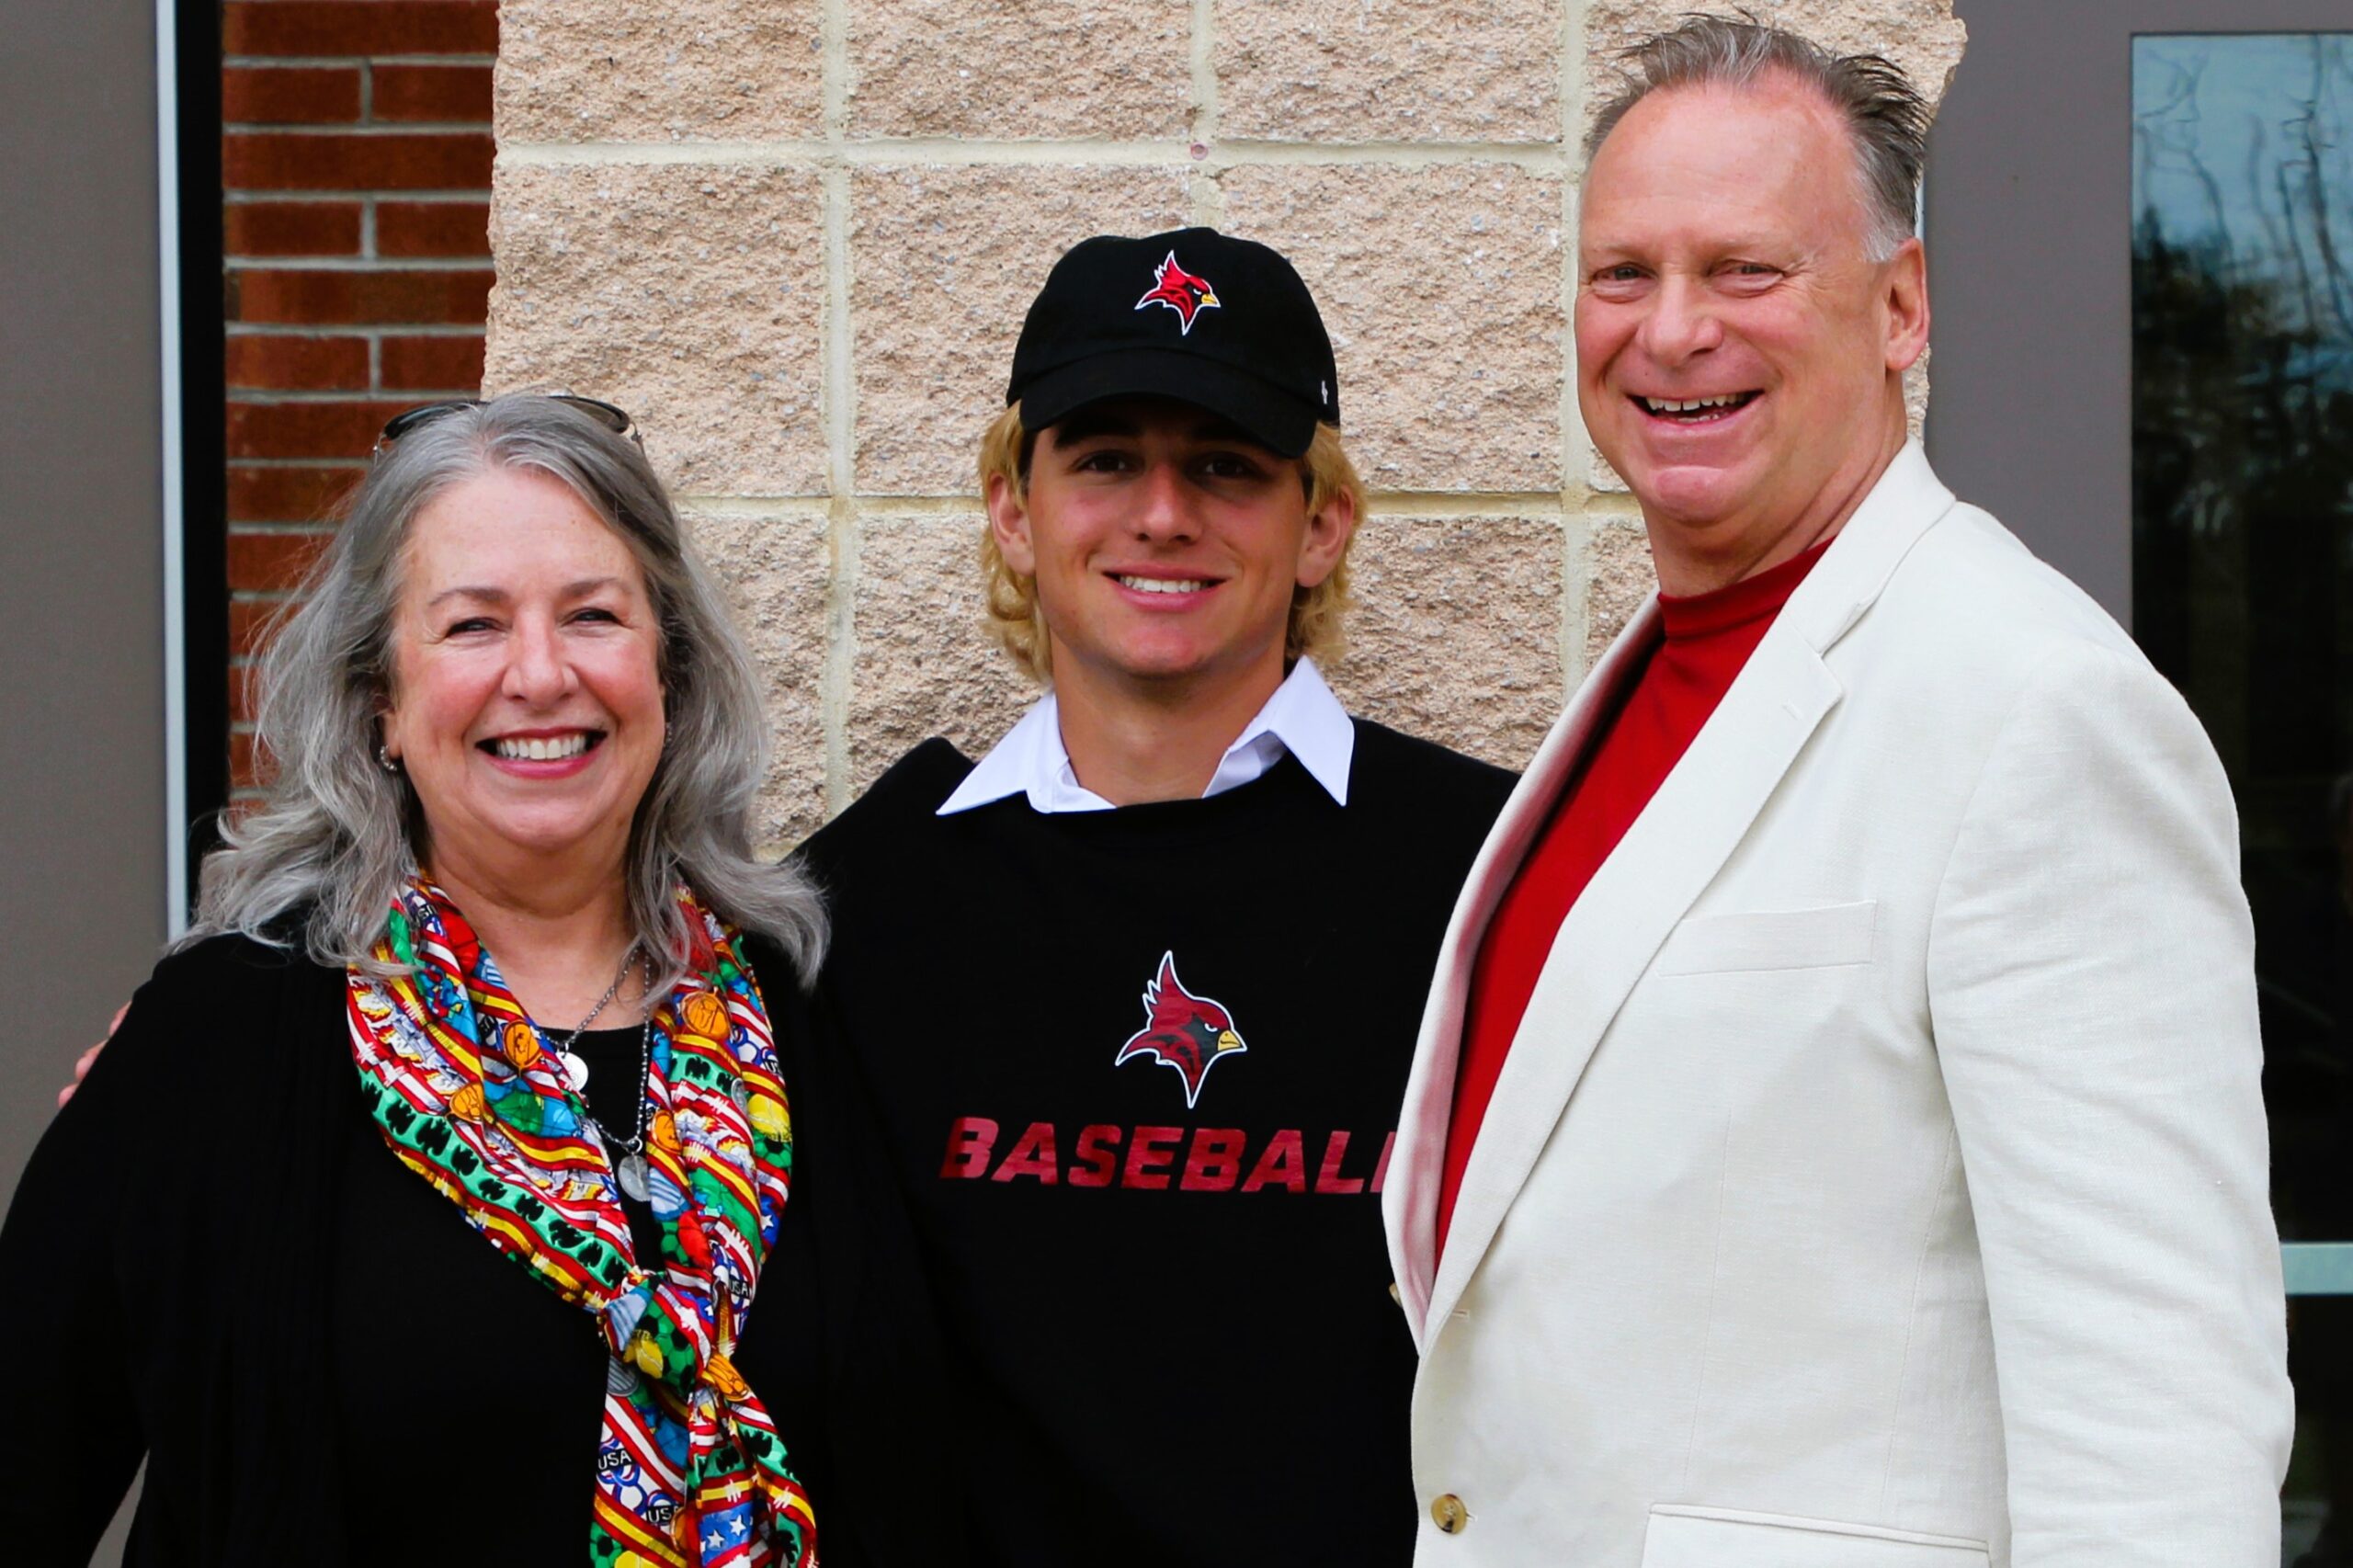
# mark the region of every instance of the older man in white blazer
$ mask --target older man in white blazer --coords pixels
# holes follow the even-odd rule
[[[1984,512],[1956,502],[1908,437],[1901,379],[1927,341],[1926,267],[1911,225],[1927,110],[1893,67],[1747,24],[1696,21],[1638,51],[1632,85],[1601,119],[1583,198],[1576,333],[1585,423],[1641,503],[1664,592],[1622,633],[1547,740],[1483,851],[1446,937],[1383,1201],[1400,1296],[1423,1356],[1412,1412],[1423,1563],[1623,1568],[2268,1568],[2279,1561],[2277,1496],[2291,1433],[2279,1252],[2268,1211],[2250,919],[2238,886],[2235,813],[2213,751],[2185,705],[2110,619]],[[2019,386],[2020,418],[2065,384]]]

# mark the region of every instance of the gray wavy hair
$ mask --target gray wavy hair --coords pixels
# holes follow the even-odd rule
[[[223,827],[224,845],[203,863],[198,915],[184,941],[233,931],[281,948],[293,944],[288,915],[306,909],[301,945],[321,964],[380,969],[370,956],[424,835],[421,808],[405,774],[388,773],[374,760],[392,676],[391,636],[411,526],[426,506],[454,483],[500,469],[531,471],[560,481],[627,544],[641,567],[658,627],[668,743],[635,813],[626,863],[631,917],[659,964],[657,989],[677,983],[689,944],[673,891],[681,881],[723,919],[779,942],[805,983],[822,957],[827,928],[820,897],[798,866],[756,861],[750,851],[750,806],[767,759],[767,733],[753,665],[708,569],[689,545],[669,497],[637,444],[556,398],[516,394],[454,410],[412,429],[381,453],[346,505],[337,534],[305,584],[302,603],[277,628],[259,667],[256,741],[272,769],[262,805]]]
[[[1747,87],[1768,74],[1784,73],[1818,93],[1845,121],[1850,133],[1867,215],[1866,246],[1872,261],[1887,261],[1916,230],[1917,203],[1932,109],[1901,68],[1879,54],[1836,55],[1802,36],[1745,16],[1736,18],[1692,13],[1678,27],[1627,48],[1619,56],[1624,85],[1602,108],[1584,144],[1587,162],[1632,107],[1654,93],[1680,87],[1709,85]]]

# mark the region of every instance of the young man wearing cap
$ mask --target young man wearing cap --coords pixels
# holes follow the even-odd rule
[[[873,1279],[872,1215],[892,1208],[937,1303],[947,1369],[929,1408],[894,1413],[901,1428],[952,1435],[973,1559],[1022,1564],[1406,1562],[1415,1528],[1404,1421],[1414,1363],[1383,1257],[1379,1199],[1421,1003],[1451,901],[1511,776],[1346,714],[1313,662],[1335,634],[1363,489],[1340,446],[1334,358],[1311,296],[1289,263],[1267,247],[1199,228],[1142,239],[1089,239],[1058,262],[1025,321],[1004,413],[983,443],[990,612],[1003,640],[1049,690],[977,765],[938,739],[913,750],[803,851],[830,891],[837,933],[818,994],[828,1058],[796,1092],[808,1192],[842,1191],[853,1125],[881,1152],[892,1200],[863,1202],[818,1270],[824,1288],[865,1269],[864,1302],[905,1297]],[[843,1452],[839,1491],[855,1533],[926,1482]],[[886,1392],[835,1398],[922,1399],[894,1368]]]

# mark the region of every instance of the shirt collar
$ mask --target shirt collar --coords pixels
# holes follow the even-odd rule
[[[1310,659],[1303,658],[1225,752],[1203,796],[1214,796],[1256,778],[1287,754],[1293,756],[1337,804],[1346,805],[1354,740],[1353,723]],[[1113,809],[1110,802],[1086,790],[1075,777],[1060,733],[1058,703],[1050,689],[975,767],[936,812],[952,815],[1016,794],[1025,794],[1033,809],[1042,813]]]

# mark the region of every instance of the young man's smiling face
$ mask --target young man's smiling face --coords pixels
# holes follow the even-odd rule
[[[997,545],[1013,572],[1033,577],[1058,685],[1209,682],[1274,688],[1281,679],[1286,631],[1295,590],[1323,583],[1341,559],[1357,518],[1345,494],[1310,512],[1302,460],[1281,457],[1214,414],[1171,399],[1130,399],[1086,407],[1036,435],[1025,495],[1002,479],[992,479],[987,502]]]

